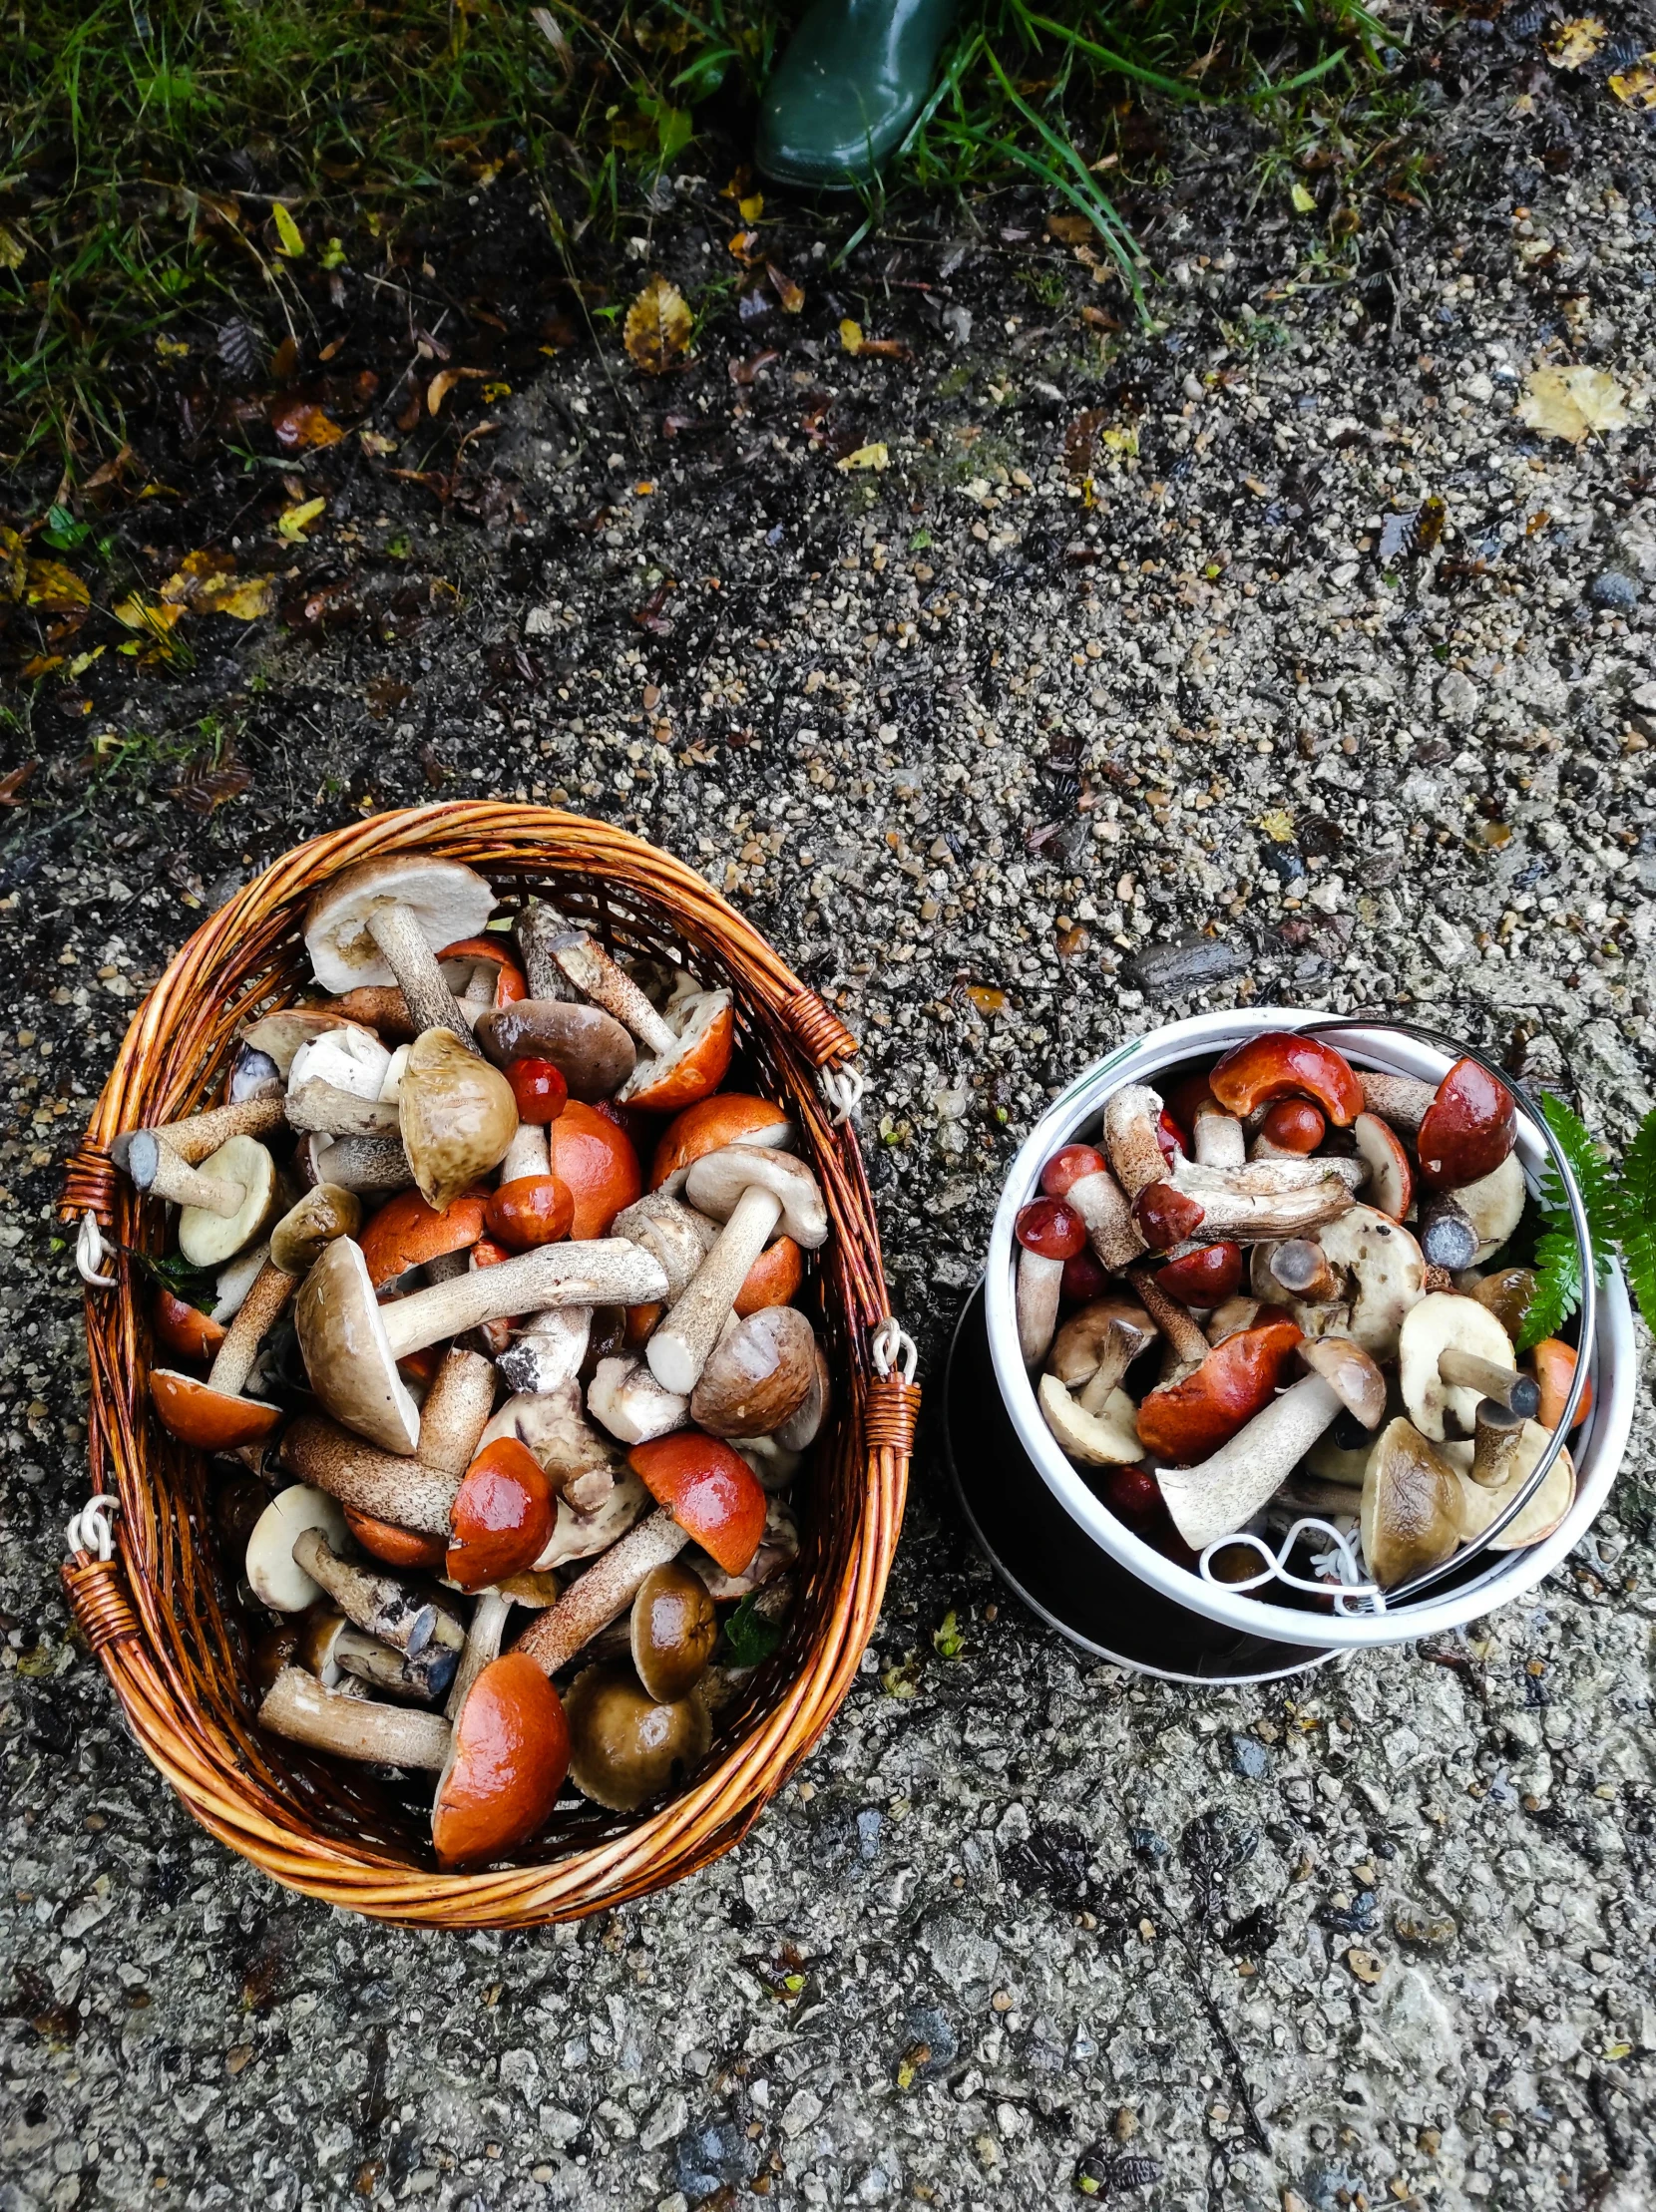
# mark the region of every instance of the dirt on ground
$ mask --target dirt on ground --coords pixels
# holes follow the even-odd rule
[[[95,539],[114,534],[160,615],[104,624],[59,578],[8,633],[44,670],[6,737],[0,1245],[7,1975],[0,2207],[297,2205],[1031,2204],[1079,2194],[1162,2207],[1645,2207],[1656,2194],[1649,1396],[1618,1491],[1591,1539],[1538,1591],[1458,1637],[1234,1690],[1143,1680],[1077,1653],[1009,1598],[967,1541],[926,1433],[889,1600],[842,1717],[742,1847],[692,1882],[596,1923],[507,1938],[400,1934],[279,1892],[195,1829],[131,1742],[58,1595],[63,1524],[85,1495],[81,1290],[54,1207],[64,1162],[141,995],[202,918],[290,845],[359,814],[471,794],[541,799],[620,823],[686,859],[755,922],[859,1035],[869,1088],[861,1122],[894,1297],[933,1384],[1013,1151],[1054,1092],[1113,1043],[1182,1013],[1245,1002],[1405,1015],[1469,1039],[1566,1094],[1616,1143],[1652,1101],[1651,948],[1656,920],[1656,473],[1651,426],[1656,204],[1649,116],[1608,88],[1643,47],[1618,20],[1575,71],[1547,59],[1541,10],[1444,40],[1420,128],[1429,178],[1356,242],[1330,240],[1316,169],[1266,181],[1247,131],[1184,124],[1146,239],[1161,272],[1147,331],[1032,193],[871,233],[837,265],[806,206],[767,206],[742,263],[721,179],[679,179],[585,296],[510,176],[452,212],[424,267],[465,246],[488,281],[339,270],[339,316],[378,333],[266,390],[214,363],[167,363],[131,456],[46,548],[103,601]],[[633,368],[614,315],[658,270],[689,297],[729,279],[664,376]]]

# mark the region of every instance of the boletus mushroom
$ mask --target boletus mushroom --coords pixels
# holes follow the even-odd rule
[[[323,1528],[312,1525],[300,1530],[292,1545],[292,1563],[324,1592],[360,1631],[402,1654],[423,1696],[439,1697],[450,1687],[466,1634],[453,1606],[434,1587],[359,1564],[341,1555]]]
[[[782,1152],[738,1144],[702,1156],[691,1166],[684,1190],[691,1206],[725,1225],[690,1283],[649,1338],[645,1354],[651,1369],[665,1388],[683,1395],[694,1390],[753,1261],[780,1230],[806,1251],[820,1248],[828,1236],[827,1212],[814,1176],[803,1163]]]
[[[708,1434],[730,1440],[776,1433],[800,1410],[816,1379],[816,1339],[808,1317],[795,1306],[767,1307],[739,1322],[714,1346],[690,1399],[690,1419]]]
[[[1492,1397],[1531,1418],[1539,1407],[1539,1389],[1530,1377],[1518,1375],[1513,1344],[1493,1312],[1473,1298],[1448,1291],[1427,1293],[1406,1315],[1398,1338],[1400,1387],[1412,1422],[1430,1441],[1443,1442],[1451,1430],[1460,1437],[1472,1436],[1478,1400]]]
[[[691,1165],[704,1154],[737,1144],[757,1145],[768,1149],[793,1150],[798,1134],[781,1106],[748,1094],[721,1091],[681,1110],[667,1127],[656,1145],[649,1176],[649,1190],[679,1196]]]
[[[519,1124],[512,1088],[500,1071],[470,1052],[449,1028],[426,1029],[410,1046],[399,1084],[400,1134],[414,1182],[431,1207],[440,1214],[505,1157]]]
[[[1362,1084],[1348,1061],[1326,1041],[1292,1032],[1264,1032],[1243,1040],[1224,1055],[1207,1076],[1212,1096],[1230,1113],[1244,1119],[1279,1099],[1298,1097],[1311,1100],[1337,1128],[1350,1127],[1365,1105]]]
[[[283,1665],[261,1701],[258,1717],[261,1727],[303,1746],[344,1758],[409,1769],[440,1769],[448,1755],[450,1725],[440,1714],[414,1706],[380,1703],[349,1693],[342,1688],[329,1689],[299,1665]]]
[[[1268,1403],[1200,1465],[1157,1470],[1157,1482],[1179,1536],[1196,1552],[1243,1527],[1265,1504],[1344,1408],[1370,1429],[1379,1423],[1385,1410],[1386,1382],[1375,1362],[1354,1343],[1340,1338],[1300,1339],[1297,1353],[1310,1372]]]
[[[570,1777],[586,1796],[612,1810],[629,1813],[649,1799],[681,1784],[703,1760],[711,1743],[711,1722],[697,1693],[666,1704],[654,1701],[629,1669],[612,1664],[586,1668],[570,1691],[568,1709],[571,1737]]]
[[[470,1679],[453,1715],[452,1734],[434,1795],[431,1840],[440,1864],[446,1868],[482,1864],[526,1843],[550,1819],[570,1765],[570,1735],[563,1702],[545,1672],[519,1652],[490,1659]]]
[[[633,1666],[645,1690],[657,1703],[671,1703],[685,1696],[704,1673],[719,1638],[719,1621],[706,1585],[678,1560],[652,1569],[639,1586],[631,1607],[629,1638]]]
[[[1360,1522],[1363,1551],[1370,1572],[1382,1589],[1390,1589],[1447,1560],[1456,1549],[1463,1535],[1465,1510],[1462,1486],[1453,1467],[1410,1419],[1400,1417],[1390,1422],[1377,1438],[1367,1466],[1362,1493]]]
[[[1055,1329],[1066,1264],[1086,1247],[1086,1230],[1079,1214],[1065,1201],[1043,1196],[1023,1207],[1015,1220],[1015,1236],[1019,1248],[1015,1299],[1020,1343],[1026,1365],[1035,1366],[1045,1355]]]
[[[399,984],[410,1019],[418,1032],[441,1027],[457,1037],[466,1053],[474,1052],[469,1024],[460,1012],[439,965],[437,949],[481,934],[496,903],[486,880],[462,864],[427,855],[388,853],[350,867],[313,894],[304,917],[304,939],[316,978],[324,989],[343,994],[360,985]]]
[[[317,1531],[337,1550],[347,1542],[343,1514],[337,1502],[318,1487],[296,1483],[277,1494],[258,1517],[248,1540],[244,1563],[245,1579],[255,1598],[274,1613],[295,1614],[303,1612],[322,1596],[321,1586],[294,1560],[294,1545],[305,1531]]]
[[[276,1193],[275,1167],[268,1148],[251,1136],[237,1135],[228,1138],[196,1167],[186,1164],[164,1146],[159,1146],[145,1187],[151,1195],[180,1205],[177,1238],[179,1253],[194,1269],[207,1270],[221,1266],[261,1235],[273,1210]]]
[[[733,1041],[732,995],[726,990],[693,991],[679,1002],[676,1027],[591,936],[573,929],[552,940],[548,949],[570,982],[622,1023],[645,1052],[617,1094],[618,1102],[658,1111],[678,1111],[715,1091],[729,1064]]]
[[[1157,1459],[1186,1465],[1207,1459],[1269,1406],[1303,1339],[1298,1325],[1283,1315],[1274,1314],[1211,1345],[1193,1323],[1194,1341],[1186,1346],[1182,1326],[1173,1347],[1182,1360],[1190,1351],[1197,1362],[1191,1370],[1147,1393],[1137,1409],[1137,1430],[1144,1449]]]

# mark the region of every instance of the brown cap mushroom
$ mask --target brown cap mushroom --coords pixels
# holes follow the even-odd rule
[[[306,1278],[295,1304],[295,1324],[311,1387],[333,1417],[392,1452],[415,1453],[420,1424],[414,1402],[397,1371],[397,1359],[497,1317],[559,1304],[628,1303],[660,1295],[665,1284],[656,1261],[621,1239],[546,1246],[508,1259],[496,1267],[432,1287],[381,1307],[374,1296],[361,1251],[351,1240],[341,1237],[329,1246]]]
[[[399,1086],[401,1137],[416,1186],[435,1211],[443,1213],[465,1190],[502,1161],[518,1128],[517,1108],[510,1084],[498,1069],[470,1055],[448,1029],[425,1030],[412,1044]]]
[[[705,1756],[711,1741],[711,1725],[705,1708],[696,1694],[668,1703],[654,1702],[629,1669],[608,1665],[588,1668],[573,1684],[568,1705],[571,1739],[570,1777],[587,1797],[612,1810],[628,1812],[686,1779]]]
[[[815,1250],[827,1240],[828,1220],[821,1193],[808,1167],[787,1154],[749,1145],[732,1145],[695,1160],[684,1187],[691,1206],[725,1225],[694,1278],[649,1339],[645,1357],[663,1387],[683,1395],[693,1390],[754,1260],[780,1229],[804,1249]]]
[[[1131,1363],[1157,1333],[1156,1325],[1143,1307],[1134,1300],[1119,1296],[1106,1296],[1089,1302],[1070,1315],[1055,1335],[1048,1358],[1049,1368],[1066,1390],[1075,1391],[1084,1410],[1096,1414],[1118,1386]]]
[[[252,1243],[263,1232],[275,1202],[275,1167],[268,1149],[249,1135],[230,1136],[196,1167],[188,1165],[161,1146],[147,1185],[150,1195],[177,1202],[181,1209],[177,1229],[178,1250],[192,1267],[204,1270],[218,1267]]]
[[[1453,1468],[1410,1420],[1400,1417],[1390,1422],[1376,1440],[1366,1470],[1361,1503],[1361,1540],[1368,1569],[1382,1589],[1390,1589],[1450,1557],[1461,1539],[1464,1515],[1462,1487]]]
[[[411,1018],[420,1031],[440,1026],[460,1036],[465,1050],[472,1051],[469,1025],[459,1012],[437,962],[438,949],[481,933],[496,904],[489,883],[463,864],[420,854],[386,853],[358,864],[322,886],[311,898],[304,919],[304,940],[319,984],[340,994],[362,984],[399,983]]]
[[[272,1228],[269,1244],[270,1265],[293,1279],[305,1274],[328,1244],[340,1236],[354,1237],[361,1223],[362,1208],[358,1196],[338,1186],[323,1183],[307,1191]]]
[[[676,1026],[654,1006],[637,984],[587,933],[573,930],[551,941],[549,951],[570,982],[621,1022],[649,1055],[637,1064],[617,1095],[620,1102],[660,1111],[678,1111],[715,1091],[729,1065],[733,1041],[732,995],[726,990],[694,991],[680,1001]]]
[[[1036,1393],[1041,1412],[1058,1443],[1068,1456],[1085,1465],[1131,1465],[1142,1460],[1145,1448],[1137,1431],[1133,1401],[1120,1387],[1112,1389],[1094,1409],[1083,1405],[1079,1397],[1065,1388],[1054,1372],[1041,1375]]]
[[[714,1346],[690,1399],[690,1415],[696,1425],[712,1435],[728,1439],[769,1434],[779,1430],[802,1406],[816,1378],[816,1339],[809,1320],[797,1307],[781,1306],[762,1309],[742,1321]]]
[[[662,1705],[686,1696],[707,1667],[719,1636],[719,1621],[704,1582],[678,1560],[652,1569],[637,1589],[630,1615],[630,1651],[634,1668],[647,1694]]]

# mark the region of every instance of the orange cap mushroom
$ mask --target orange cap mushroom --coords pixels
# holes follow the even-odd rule
[[[792,1143],[793,1127],[782,1107],[748,1094],[725,1092],[703,1099],[679,1113],[662,1134],[655,1151],[650,1172],[650,1190],[664,1187],[677,1196],[690,1166],[702,1155],[739,1142],[788,1149]]]
[[[681,1528],[729,1574],[740,1575],[752,1561],[764,1529],[766,1505],[764,1492],[746,1461],[731,1446],[694,1429],[684,1429],[632,1448],[627,1461],[654,1498]]]
[[[1244,1040],[1224,1055],[1208,1076],[1212,1094],[1226,1111],[1243,1118],[1280,1098],[1301,1097],[1312,1099],[1336,1126],[1348,1127],[1365,1107],[1363,1088],[1354,1069],[1336,1049],[1319,1039],[1292,1032],[1265,1032]]]
[[[532,1837],[550,1818],[570,1765],[570,1734],[562,1700],[541,1667],[516,1651],[496,1659],[481,1670],[454,1719],[452,1737],[434,1798],[431,1839],[440,1864],[446,1868],[483,1862],[500,1856]]]
[[[617,1121],[572,1096],[562,1115],[546,1129],[551,1173],[567,1185],[573,1196],[574,1210],[569,1234],[574,1241],[606,1237],[617,1214],[638,1198],[643,1184],[635,1148]]]
[[[399,1192],[367,1222],[362,1232],[360,1246],[372,1286],[377,1291],[409,1270],[474,1246],[484,1232],[486,1212],[492,1193],[481,1185],[464,1190],[442,1213],[431,1207],[416,1188]]]
[[[533,1565],[551,1539],[556,1508],[547,1475],[532,1452],[516,1437],[501,1437],[486,1446],[469,1465],[451,1509],[449,1544],[445,1561],[446,1576],[463,1590],[476,1591]]]
[[[1303,1333],[1294,1321],[1278,1315],[1225,1338],[1207,1354],[1192,1374],[1148,1393],[1138,1409],[1137,1424],[1141,1442],[1155,1458],[1177,1464],[1193,1464],[1207,1458],[1244,1427],[1270,1400],[1290,1369]]]

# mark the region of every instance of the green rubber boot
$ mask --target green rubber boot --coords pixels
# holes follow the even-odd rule
[[[905,136],[928,96],[940,49],[955,20],[958,0],[814,0],[769,81],[762,104],[755,154],[758,169],[773,181],[810,187],[847,190],[869,181]]]

